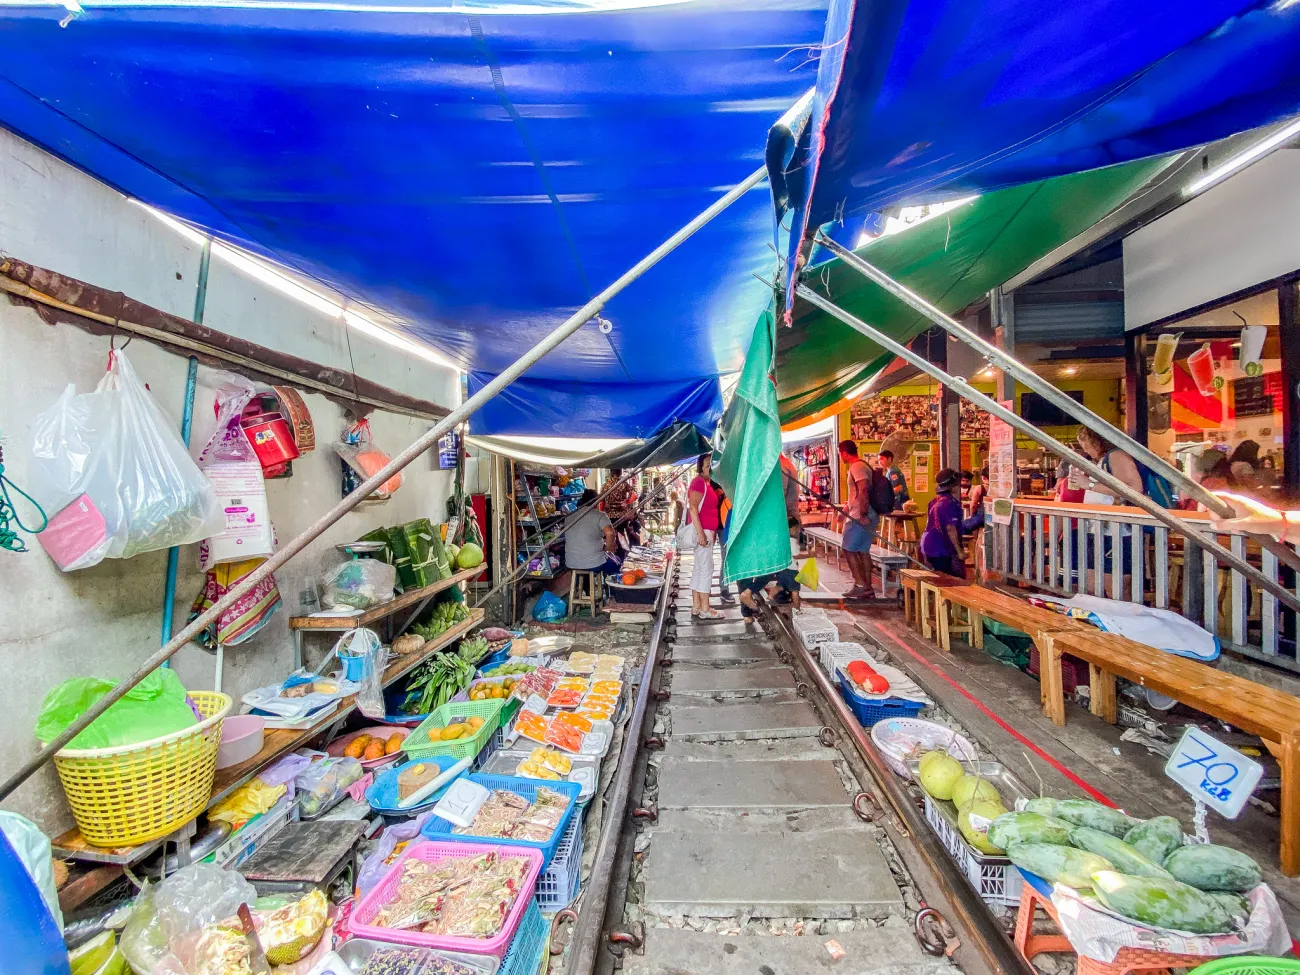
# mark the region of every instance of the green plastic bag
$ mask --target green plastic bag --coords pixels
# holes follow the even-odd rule
[[[80,749],[117,747],[132,744],[172,733],[196,724],[198,719],[187,698],[187,691],[173,669],[159,668],[145,678],[72,740],[67,747]],[[36,737],[43,743],[49,743],[118,684],[114,681],[88,677],[70,679],[52,689],[45,697],[35,730]]]

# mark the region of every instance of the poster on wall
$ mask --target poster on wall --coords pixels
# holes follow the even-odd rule
[[[910,480],[913,491],[919,494],[924,494],[930,491],[931,454],[929,442],[922,444],[917,444],[912,456],[912,475]]]
[[[938,415],[937,402],[934,397],[920,395],[873,396],[860,399],[852,406],[850,415],[851,435],[855,441],[880,443],[892,435],[907,441],[934,439],[938,437]]]
[[[1013,428],[1008,424],[991,416],[989,426],[989,451],[988,464],[990,475],[989,493],[994,498],[1014,498],[1016,482],[1015,457],[1015,436]],[[1000,404],[1009,410],[1013,409],[1013,402],[1005,401]]]

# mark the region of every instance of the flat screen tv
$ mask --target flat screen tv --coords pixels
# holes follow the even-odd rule
[[[1058,426],[1077,425],[1079,421],[1071,416],[1039,394],[1025,391],[1021,396],[1020,411],[1023,418],[1039,426]],[[1083,391],[1068,391],[1067,395],[1081,404],[1083,403]]]

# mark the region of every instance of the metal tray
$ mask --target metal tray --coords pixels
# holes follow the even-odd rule
[[[564,777],[567,781],[579,783],[583,790],[579,797],[579,803],[586,803],[593,794],[599,780],[600,762],[599,757],[574,754],[565,752],[565,756],[571,760],[572,766],[570,773]],[[518,765],[531,754],[532,747],[525,749],[505,749],[495,752],[480,771],[486,774],[508,775],[513,776]],[[537,779],[540,783],[545,784],[545,780]]]
[[[398,949],[419,953],[426,953],[422,957],[441,957],[465,966],[482,975],[495,975],[500,965],[500,960],[494,956],[482,955],[474,955],[437,949],[413,947],[363,938],[349,940],[334,950],[354,972],[360,972],[371,955],[381,949]]]
[[[1033,794],[1002,764],[994,762],[975,762],[963,761],[962,765],[968,773],[978,774],[996,787],[1001,795],[1003,804],[1009,810],[1014,810],[1017,800],[1035,798]],[[957,808],[951,801],[939,800],[929,797],[941,816],[955,830],[959,830]],[[971,847],[971,853],[981,864],[1004,865],[1011,861],[1003,855],[987,855]],[[914,781],[919,782],[919,761],[910,761],[906,763]]]

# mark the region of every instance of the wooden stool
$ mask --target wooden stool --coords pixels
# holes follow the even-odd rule
[[[920,580],[918,584],[919,600],[918,610],[920,627],[924,638],[931,641],[935,638],[935,621],[937,617],[938,593],[939,587],[931,580]]]
[[[593,618],[598,614],[602,593],[601,574],[595,570],[582,570],[574,569],[571,573],[569,596],[569,616],[576,618],[580,607],[588,607]]]
[[[923,581],[936,578],[936,574],[928,570],[920,569],[904,569],[899,573],[903,592],[905,618],[909,626],[916,627],[920,625],[920,586]]]
[[[1108,963],[1081,956],[1077,960],[1077,975],[1124,975],[1135,972],[1142,972],[1151,975],[1170,975],[1170,968],[1193,968],[1214,959],[1208,956],[1173,954],[1123,946],[1113,962]],[[1051,901],[1026,882],[1022,888],[1014,935],[1015,946],[1028,961],[1040,953],[1074,953],[1074,948],[1063,934],[1034,934],[1033,930],[1036,913],[1039,908],[1059,927],[1059,918]]]

